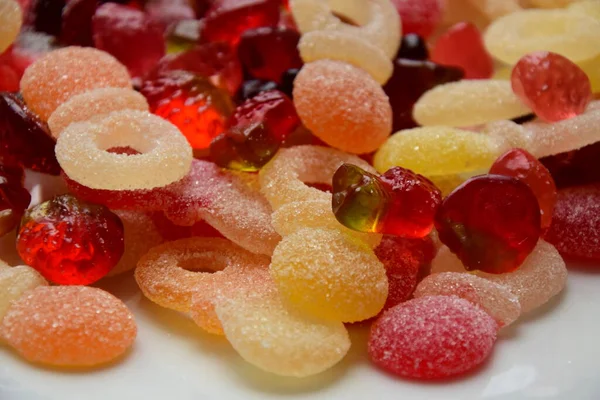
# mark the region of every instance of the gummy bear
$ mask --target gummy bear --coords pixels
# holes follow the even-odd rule
[[[0,237],[14,229],[19,222],[21,217],[30,203],[31,197],[28,191],[23,186],[24,172],[21,166],[12,166],[0,164]]]

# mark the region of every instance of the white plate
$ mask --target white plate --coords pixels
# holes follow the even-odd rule
[[[492,357],[483,367],[465,377],[445,382],[427,383],[401,380],[378,370],[370,364],[366,355],[367,326],[351,327],[352,348],[344,361],[329,371],[316,377],[303,379],[282,378],[265,373],[244,362],[231,348],[225,339],[203,333],[195,324],[179,314],[156,306],[142,296],[131,276],[119,277],[102,282],[99,286],[122,298],[135,314],[139,329],[139,336],[132,351],[120,362],[102,369],[82,372],[51,370],[28,364],[7,348],[0,345],[0,400],[131,400],[278,399],[283,398],[304,399],[467,400],[482,399],[505,400],[537,399],[566,400],[600,400],[600,322],[597,317],[600,301],[600,271],[571,267],[567,289],[546,306],[501,333]],[[14,263],[14,237],[0,240],[0,256]],[[60,189],[45,185],[41,190],[37,189],[35,193],[45,197]],[[37,176],[33,176],[30,186],[36,182]]]

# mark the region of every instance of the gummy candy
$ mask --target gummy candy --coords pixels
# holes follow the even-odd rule
[[[329,320],[349,322],[359,321],[375,316],[382,308],[388,295],[388,283],[384,268],[372,251],[364,242],[336,230],[318,229],[303,229],[283,238],[274,251],[270,267],[271,274],[283,298],[299,310],[313,316]]]
[[[167,218],[162,211],[157,211],[148,213],[149,218],[151,219],[155,227],[155,228],[166,242],[191,237],[225,237],[218,232],[218,231],[203,220],[198,222],[191,226],[187,226],[177,225]]]
[[[509,119],[529,114],[531,110],[513,93],[510,83],[503,80],[462,80],[457,82],[453,82],[438,86],[425,93],[416,103],[413,110],[413,117],[421,125],[426,126],[441,125],[461,127],[465,127],[488,123],[496,120]]]
[[[467,21],[472,23],[481,30],[485,29],[490,24],[490,18],[483,13],[475,4],[468,0],[445,0],[442,26],[445,27],[449,27],[458,23]],[[513,2],[516,0],[499,0],[499,2],[506,2],[510,1]]]
[[[511,14],[522,10],[519,0],[466,0],[469,2],[478,10],[484,15],[491,20],[501,17],[505,15]]]
[[[39,286],[44,286],[48,285],[47,281],[35,270],[27,266],[19,266],[11,268],[0,269],[0,322],[3,319],[10,307],[12,302],[17,300],[26,292]]]
[[[14,41],[18,35],[21,25],[23,17],[21,8],[15,0],[1,0],[0,3],[0,53],[3,53]]]
[[[184,176],[189,170],[192,158],[192,151],[187,141],[175,126],[150,113],[134,110],[115,111],[99,121],[72,124],[61,133],[56,146],[57,159],[66,174],[72,179],[91,188],[116,190],[147,189],[163,186],[176,181]],[[105,151],[112,147],[129,146],[142,153],[137,155],[116,154]]]
[[[333,177],[333,197],[332,206],[336,219],[345,226],[358,231],[391,234],[409,238],[420,238],[428,235],[433,227],[433,217],[442,200],[441,191],[425,178],[408,170],[398,167],[394,167],[379,177],[350,164],[343,164],[336,172]]]
[[[490,25],[484,35],[484,42],[487,50],[497,59],[508,64],[515,64],[522,56],[535,51],[548,51],[560,54],[574,62],[590,59],[600,54],[600,24],[591,17],[562,10],[536,10],[532,9],[512,13],[497,19]]]
[[[30,9],[26,19],[27,24],[32,26],[37,32],[42,32],[57,37],[60,35],[62,20],[62,12],[65,7],[67,0],[35,0]]]
[[[415,33],[427,39],[432,34],[439,23],[441,22],[443,10],[443,1],[439,0],[390,0],[397,10],[401,18],[402,25],[402,29],[405,34],[410,33]]]
[[[490,174],[502,175],[515,177],[528,185],[536,196],[540,207],[541,217],[541,227],[543,231],[549,228],[552,221],[552,217],[557,195],[555,183],[550,173],[542,163],[529,153],[522,149],[512,149],[507,152],[498,158],[492,166],[490,170]]]
[[[243,82],[240,87],[236,95],[237,102],[240,103],[252,98],[263,92],[277,89],[278,86],[276,82],[272,81],[268,81],[255,79],[251,79]]]
[[[93,366],[110,362],[122,355],[132,346],[137,334],[137,327],[133,315],[127,308],[123,302],[109,293],[97,288],[78,286],[41,286],[30,291],[13,303],[0,325],[0,336],[22,356],[31,362],[57,366],[74,367]]]
[[[490,354],[496,339],[497,324],[487,313],[468,301],[454,296],[432,296],[413,299],[388,310],[374,323],[371,329],[368,345],[370,360],[381,368],[399,376],[418,379],[437,379],[455,376],[470,371],[482,363]]]
[[[570,4],[576,4],[582,0],[528,0],[534,7],[543,8],[560,8],[565,7]]]
[[[577,1],[573,1],[567,8],[568,11],[586,15],[594,18],[600,21],[600,4],[595,0],[579,0]]]
[[[301,69],[290,69],[285,71],[281,78],[281,82],[278,86],[279,90],[288,96],[288,97],[293,98],[293,88],[295,79]]]
[[[541,233],[540,210],[537,199],[528,185],[514,178],[497,175],[484,175],[470,179],[445,198],[435,217],[435,225],[441,242],[447,245],[461,260],[468,270],[479,270],[498,274],[513,271],[520,266],[536,245]]]
[[[31,201],[31,197],[28,191],[23,186],[24,172],[21,166],[13,166],[0,164],[0,237],[13,230],[18,224],[23,214],[28,207]]]
[[[116,88],[99,88],[82,93],[74,96],[59,106],[52,114],[48,120],[48,124],[53,136],[58,139],[61,132],[71,124],[77,122],[84,122],[89,120],[93,117],[109,114],[114,111],[118,111],[126,109],[144,111],[148,111],[149,107],[147,101],[142,95],[135,91],[130,89]]]
[[[38,59],[27,68],[21,80],[20,86],[23,97],[28,107],[45,122],[58,106],[73,96],[95,88],[112,87],[131,88],[130,77],[125,67],[109,54],[96,49],[72,46],[50,52]]]
[[[431,61],[439,64],[459,67],[464,70],[466,79],[486,79],[492,76],[494,69],[493,61],[491,57],[485,49],[481,35],[476,26],[471,23],[464,22],[455,25],[451,27],[437,39],[431,53]]]
[[[62,23],[60,35],[60,40],[63,44],[89,47],[93,46],[92,20],[99,3],[95,0],[69,0],[66,4],[62,12]]]
[[[600,182],[600,156],[600,142],[598,142],[574,151],[543,158],[539,160],[550,172],[558,188],[589,184],[591,183]]]
[[[186,0],[150,0],[145,5],[145,11],[150,18],[160,21],[164,26],[169,27],[176,24],[181,21],[194,20],[196,16],[195,12],[190,3]]]
[[[501,285],[469,273],[444,272],[430,275],[420,282],[415,291],[414,296],[416,298],[428,296],[458,296],[480,307],[496,320],[500,327],[507,326],[517,320],[521,313],[521,307],[518,298],[507,288]]]
[[[384,142],[391,132],[392,124],[392,111],[387,97],[377,82],[365,72],[344,62],[328,60],[319,60],[305,65],[296,78],[294,85],[294,104],[303,123],[311,132],[329,145],[351,153],[362,154],[374,151]]]
[[[403,36],[401,42],[400,48],[395,58],[398,59],[409,59],[414,60],[425,61],[429,59],[429,52],[425,40],[420,36],[416,34],[412,33],[408,33]]]
[[[520,59],[513,69],[511,77],[512,88],[522,101],[535,112],[538,117],[549,122],[553,122],[570,118],[583,113],[592,99],[592,94],[590,80],[582,69],[570,60],[558,54],[543,51],[531,53]]]

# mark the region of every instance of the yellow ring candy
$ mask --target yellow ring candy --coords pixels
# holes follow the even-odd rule
[[[48,284],[46,280],[35,270],[28,266],[19,266],[11,268],[0,269],[0,322],[8,310],[12,302],[18,300],[22,294],[29,290],[33,289],[39,286],[47,286]]]
[[[18,2],[14,0],[0,0],[0,53],[3,53],[14,41],[20,32],[23,17],[21,8]]]

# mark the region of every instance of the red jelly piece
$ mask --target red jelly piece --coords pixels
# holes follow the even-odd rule
[[[223,41],[229,43],[232,47],[236,47],[242,34],[246,31],[250,29],[261,27],[277,26],[279,19],[280,11],[278,2],[270,0],[221,0],[214,5],[208,12],[205,17],[201,36],[204,41],[213,42]]]
[[[33,27],[38,32],[43,32],[56,37],[60,35],[62,23],[62,13],[66,4],[66,0],[34,0],[32,5],[26,18],[27,24]]]
[[[431,60],[439,64],[459,67],[464,70],[466,79],[488,79],[493,75],[494,69],[494,64],[491,57],[485,48],[480,31],[474,24],[467,22],[460,22],[450,28],[442,35],[436,41],[431,52]]]
[[[164,56],[166,49],[163,25],[151,18],[142,11],[129,7],[113,3],[106,3],[98,8],[93,18],[93,39],[96,47],[111,54],[127,67],[132,77],[143,77]]]
[[[280,83],[283,75],[288,69],[300,68],[303,64],[298,51],[297,46],[301,35],[297,31],[280,28],[265,27],[247,31],[242,35],[238,48],[238,54],[241,62],[245,69],[252,77],[265,80],[269,80]]]
[[[31,201],[31,197],[28,191],[23,186],[24,172],[21,166],[12,166],[0,164],[0,237],[11,231],[16,227],[21,218]]]
[[[550,122],[558,121],[574,117],[584,112],[592,97],[590,80],[584,71],[574,63],[561,55],[549,52],[535,52],[522,57],[512,70],[511,81],[513,90],[525,104],[529,106],[541,119]]]
[[[404,34],[409,33],[415,33],[427,39],[433,32],[442,19],[443,7],[441,0],[391,0],[392,4],[396,7],[401,18],[402,24],[402,30]]]
[[[161,22],[166,27],[170,26],[184,20],[191,20],[195,19],[195,12],[187,0],[151,0],[146,3],[145,8],[146,13],[153,19]]]
[[[87,46],[89,47],[93,46],[92,29],[92,19],[96,11],[97,5],[97,0],[70,0],[64,8],[62,16],[61,42],[67,45]]]
[[[62,195],[28,210],[22,219],[17,238],[17,251],[26,264],[34,268],[50,281],[62,285],[86,285],[95,282],[106,275],[118,262],[124,251],[123,225],[120,219],[106,207],[83,202],[70,195]]]
[[[600,184],[594,184],[564,189],[559,191],[552,221],[552,225],[545,235],[545,240],[553,244],[564,257],[572,259],[595,262],[600,261],[600,243],[598,239],[600,230]]]
[[[433,296],[414,299],[385,311],[379,319],[372,326],[368,343],[368,350],[371,361],[381,368],[399,376],[416,379],[441,379],[459,375],[472,370],[483,362],[490,354],[496,341],[497,323],[485,311],[466,300],[453,296]]]
[[[520,266],[536,245],[541,233],[541,216],[537,198],[528,185],[515,178],[498,175],[484,175],[470,179],[457,188],[444,200],[435,217],[435,225],[440,239],[463,263],[467,270],[480,270],[485,272],[498,274],[513,271]]]
[[[561,188],[579,185],[582,185],[600,182],[600,141],[594,144],[589,145],[577,150],[540,159],[544,166],[549,170],[553,177],[557,187]]]
[[[159,211],[151,213],[150,216],[154,224],[164,240],[171,241],[177,240],[190,237],[223,237],[217,230],[204,221],[200,221],[191,226],[183,226],[175,224],[164,215],[164,213]]]
[[[514,177],[527,184],[536,196],[540,207],[541,217],[541,224],[542,230],[546,230],[551,225],[554,207],[556,203],[557,191],[554,181],[550,173],[546,167],[532,155],[523,149],[512,149],[507,152],[498,158],[490,169],[490,174],[502,175]]]
[[[54,150],[55,144],[49,133],[47,126],[33,113],[23,103],[16,95],[7,93],[0,93],[0,156],[7,164],[19,164],[36,171],[56,175],[60,174],[60,167],[56,159]]]

